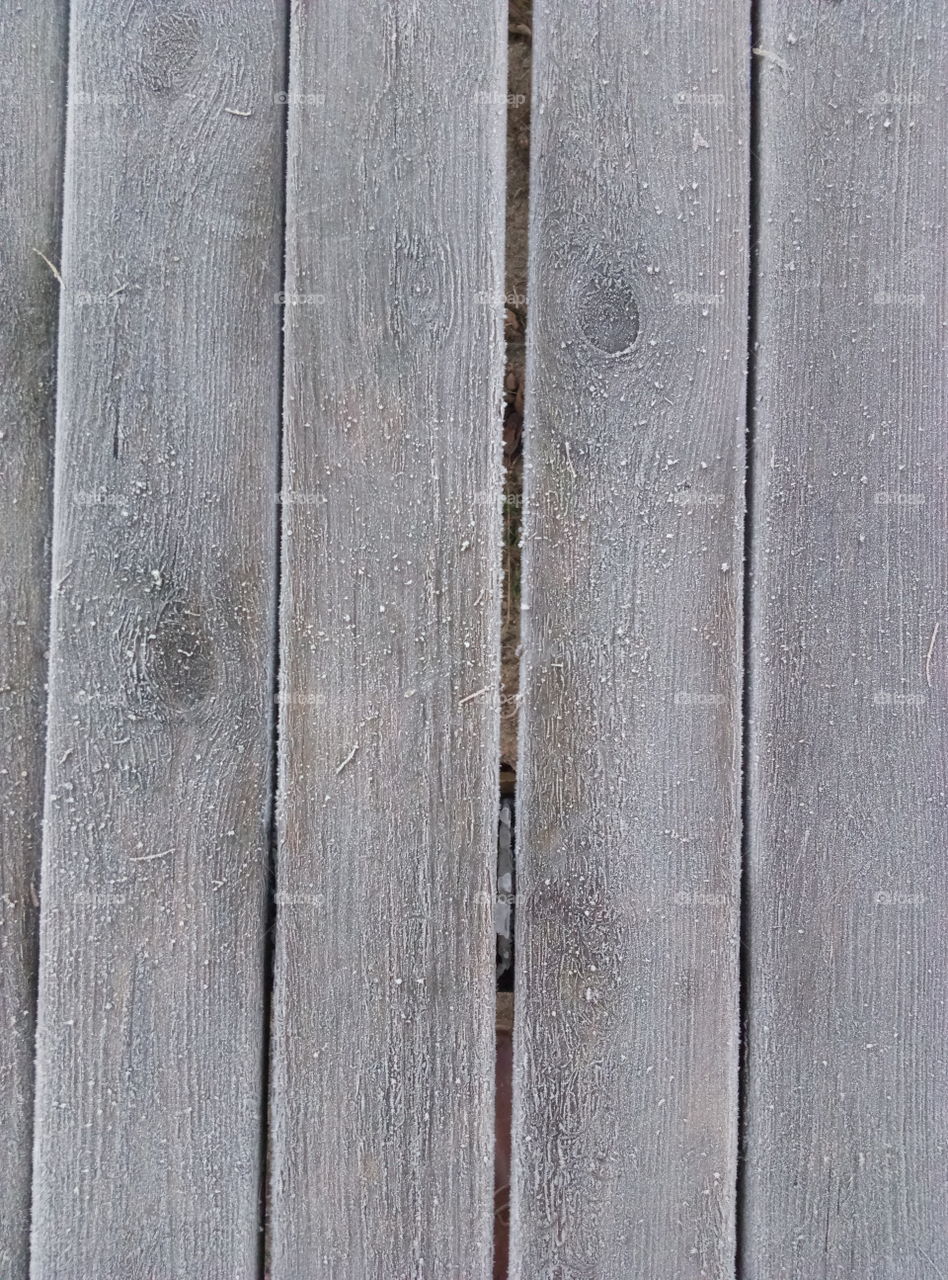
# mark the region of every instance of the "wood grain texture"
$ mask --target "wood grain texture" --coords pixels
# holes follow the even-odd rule
[[[289,139],[278,883],[271,1097],[271,1275],[274,1280],[462,1276],[485,1280],[490,1271],[494,949],[492,895],[496,841],[498,754],[498,603],[502,346],[505,9],[497,0],[361,1],[344,7],[322,0],[293,7]]]
[[[728,1277],[733,1275],[736,1081],[743,463],[748,235],[747,7],[735,0],[711,8],[691,0],[653,8],[605,0],[591,12],[566,0],[548,0],[535,11],[532,203],[526,459],[522,747],[519,803],[512,1277]]]
[[[0,136],[0,449],[0,694],[0,1116],[0,1276],[14,1280],[27,1276],[33,1100],[33,1070],[40,850],[45,738],[47,620],[49,604],[49,531],[52,496],[51,452],[55,409],[54,385],[58,288],[54,273],[38,254],[57,264],[59,257],[59,218],[64,121],[67,8],[66,3],[0,7],[0,100],[4,109]]]
[[[153,1280],[185,1276],[233,1279],[257,1274],[263,974],[279,427],[282,139],[285,14],[280,6],[236,0],[226,6],[77,0],[72,8],[64,215],[51,630],[48,760],[43,866],[32,1262],[33,1280]]]
[[[948,1015],[948,941],[945,930],[948,758],[945,748],[948,635],[946,293],[946,14],[940,5],[763,0],[761,37],[760,290],[754,500],[749,860],[750,984],[744,1273],[747,1280],[936,1277],[948,1275]]]

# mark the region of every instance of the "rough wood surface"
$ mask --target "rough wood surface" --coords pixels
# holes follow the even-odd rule
[[[0,482],[0,782],[0,1138],[0,1276],[20,1280],[27,1275],[33,1099],[33,1067],[40,847],[45,744],[46,666],[55,355],[58,302],[59,217],[64,120],[67,7],[65,1],[43,5],[6,5],[0,8],[0,100],[3,110],[0,150]]]
[[[33,1280],[153,1280],[184,1276],[232,1280],[256,1275],[261,1107],[263,974],[279,421],[283,40],[283,7],[236,0],[225,6],[78,0],[72,6],[62,268],[63,279],[53,547],[48,760],[43,865],[32,1264]]]
[[[925,2],[814,5],[800,0],[765,0],[762,12],[759,338],[753,557],[749,866],[750,986],[744,1274],[747,1280],[928,1277],[948,1275],[948,1054],[948,946],[944,910],[948,873],[948,758],[945,748],[948,634],[946,292],[946,13]]]
[[[485,1280],[490,1271],[494,948],[492,888],[496,843],[498,752],[498,608],[502,351],[505,10],[498,1],[336,5],[325,0],[293,9],[288,177],[278,891],[271,1094],[271,1274],[274,1280],[459,1276]]]
[[[550,0],[535,12],[532,203],[526,435],[524,688],[519,806],[512,1277],[725,1277],[733,1274],[737,1017],[741,584],[748,161],[747,14],[736,0],[710,8],[691,0],[655,8],[605,0],[592,12],[567,0]]]

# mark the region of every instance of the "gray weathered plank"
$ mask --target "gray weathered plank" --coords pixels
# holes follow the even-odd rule
[[[40,842],[44,765],[46,652],[49,581],[48,555],[58,286],[49,263],[58,263],[68,5],[63,1],[48,5],[0,7],[0,99],[3,109],[0,149],[0,488],[0,770],[0,1116],[0,1275],[16,1280],[27,1275],[33,1099],[33,1065]]]
[[[505,11],[499,0],[359,3],[296,5],[292,20],[289,142],[278,883],[271,1103],[271,1275],[276,1279],[456,1275],[486,1280],[490,1264],[494,949],[491,898],[496,842],[498,746],[498,596],[502,348]]]
[[[549,0],[535,14],[532,202],[526,444],[524,649],[518,898],[512,1277],[726,1277],[733,1271],[738,963],[739,759],[745,331],[748,243],[748,55],[745,5],[735,0],[711,7],[689,0],[653,7],[605,0],[592,12],[567,0]]]
[[[922,2],[814,5],[801,0],[765,0],[762,11],[759,340],[754,488],[749,860],[750,969],[744,1273],[749,1280],[783,1277],[936,1277],[948,1274],[948,1014],[948,945],[944,916],[948,846],[945,655],[948,638],[946,291],[946,168],[948,21],[943,7]]]
[[[284,7],[236,0],[225,6],[75,0],[72,10],[65,184],[53,561],[46,824],[43,855],[32,1274],[35,1280],[253,1276],[257,1258],[262,1056],[262,1001],[279,427],[283,43]]]

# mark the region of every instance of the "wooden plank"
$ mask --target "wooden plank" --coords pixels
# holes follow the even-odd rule
[[[526,439],[524,650],[518,881],[512,1276],[721,1277],[733,1275],[736,1087],[744,375],[748,237],[748,111],[746,7],[734,0],[712,7],[688,0],[657,7],[603,0],[593,13],[566,0],[551,0],[535,13],[532,205]]]
[[[748,1279],[948,1275],[948,1056],[948,940],[945,933],[948,760],[944,748],[948,622],[948,554],[945,547],[948,390],[943,318],[946,295],[946,14],[928,3],[813,6],[801,0],[765,0],[762,11],[759,342],[754,501],[749,860],[750,985],[744,1274]]]
[[[490,1268],[494,947],[491,897],[496,846],[498,754],[498,598],[502,349],[505,10],[503,4],[362,0],[347,6],[315,2],[292,10],[289,145],[278,880],[271,1106],[271,1274],[274,1279],[452,1275],[486,1280]]]
[[[263,1038],[262,1016],[279,424],[283,44],[286,15],[277,4],[131,6],[118,0],[76,0],[72,9],[62,271],[64,276],[57,429],[47,791],[43,867],[32,1278],[246,1277],[256,1275]]]
[[[28,1274],[28,1254],[40,845],[45,743],[47,621],[49,602],[49,531],[58,283],[42,254],[55,266],[59,258],[59,220],[64,118],[67,4],[0,7],[0,94],[5,118],[0,135],[0,369],[0,491],[5,495],[0,510],[0,804],[0,1115],[0,1275],[18,1280]]]

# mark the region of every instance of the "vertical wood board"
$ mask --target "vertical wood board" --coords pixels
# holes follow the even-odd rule
[[[494,935],[492,913],[498,790],[498,610],[502,348],[505,13],[502,4],[362,0],[348,6],[318,3],[293,8],[289,137],[278,884],[271,1096],[271,1275],[369,1278],[489,1275],[492,1217]]]
[[[761,31],[760,246],[753,549],[749,850],[749,1020],[744,1267],[748,1280],[948,1275],[948,1019],[946,729],[948,394],[945,339],[948,16],[926,3],[806,4],[798,0],[764,0]]]
[[[263,974],[276,570],[285,11],[240,0],[223,7],[77,0],[72,7],[64,214],[51,629],[48,759],[43,873],[32,1252],[34,1280],[253,1276],[257,1266],[263,1062]]]
[[[743,4],[636,6],[605,0],[593,12],[556,0],[534,13],[533,151],[526,441],[522,744],[519,806],[512,1276],[728,1277],[733,1274],[736,1131],[743,477],[748,236],[748,15]]]

